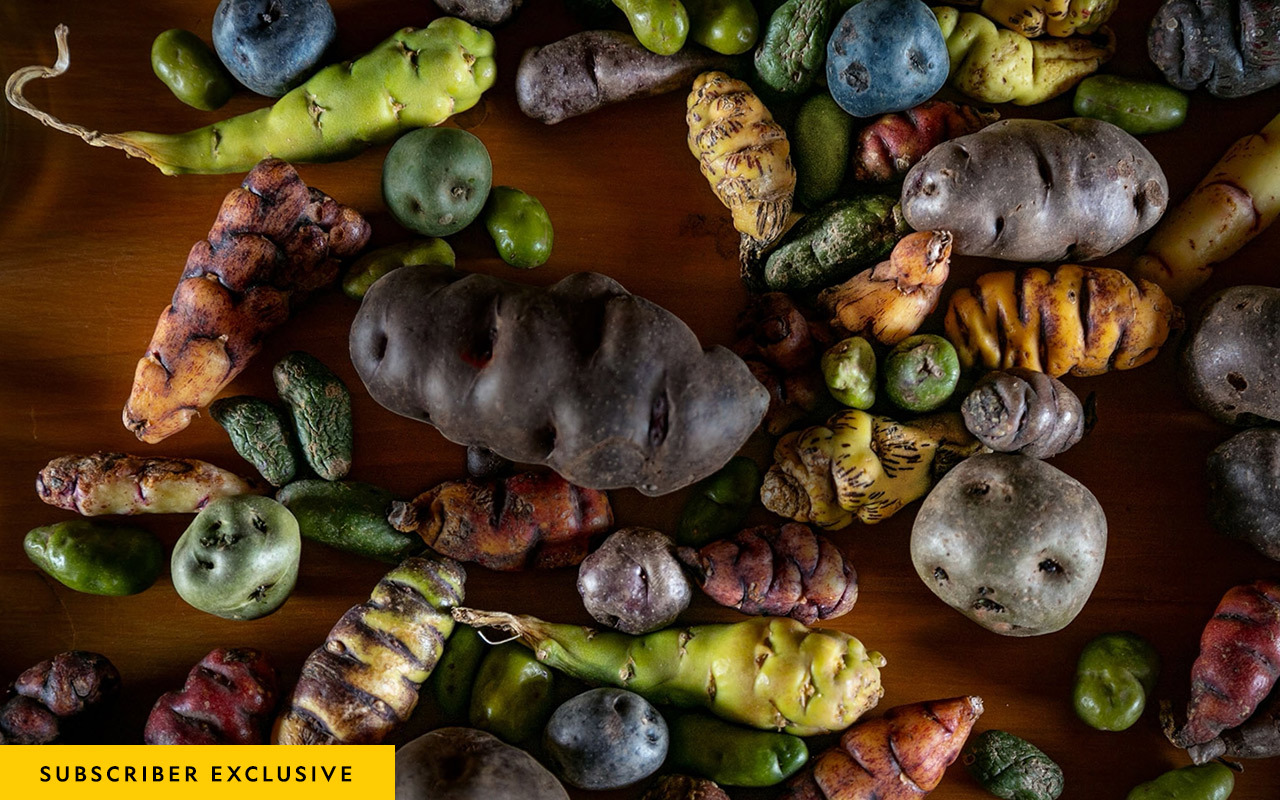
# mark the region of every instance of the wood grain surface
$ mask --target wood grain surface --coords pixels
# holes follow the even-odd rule
[[[198,457],[244,473],[252,472],[208,415],[158,446],[141,445],[119,421],[135,368],[194,242],[204,238],[222,199],[242,175],[166,177],[145,163],[50,130],[4,106],[0,139],[0,680],[69,647],[99,651],[114,660],[127,684],[113,738],[140,742],[143,721],[158,694],[181,685],[189,668],[216,645],[263,648],[291,684],[303,660],[347,607],[365,599],[384,567],[307,544],[296,591],[279,612],[254,622],[231,622],[199,612],[179,600],[167,576],[138,597],[104,598],[72,592],[38,571],[21,552],[27,530],[72,516],[41,503],[32,488],[36,472],[53,456],[102,450]],[[1084,612],[1061,633],[1029,639],[1006,638],[982,630],[939,602],[914,574],[907,547],[915,504],[882,525],[852,527],[834,535],[859,571],[861,594],[854,611],[832,624],[888,656],[881,707],[964,694],[981,694],[987,709],[977,728],[1001,728],[1035,742],[1065,769],[1067,800],[1122,798],[1131,786],[1189,761],[1160,735],[1153,703],[1137,726],[1120,734],[1092,731],[1074,717],[1069,696],[1076,658],[1084,642],[1103,632],[1128,629],[1149,637],[1165,660],[1156,698],[1184,703],[1201,629],[1227,587],[1280,572],[1275,563],[1215,533],[1205,521],[1204,457],[1232,432],[1192,408],[1176,386],[1172,347],[1138,371],[1067,381],[1080,394],[1096,393],[1099,422],[1087,439],[1052,462],[1093,490],[1109,517],[1110,543],[1102,577]],[[514,103],[512,78],[520,52],[577,30],[558,0],[530,0],[512,24],[497,31],[499,78],[484,107],[463,120],[491,151],[495,184],[517,185],[541,198],[555,223],[555,253],[542,269],[518,273],[499,262],[484,232],[473,227],[452,238],[460,267],[546,284],[577,270],[600,270],[685,319],[705,344],[728,343],[746,295],[737,278],[736,235],[685,146],[684,92],[624,105],[549,127],[525,119]],[[0,2],[0,73],[54,60],[53,26],[70,25],[71,68],[64,77],[31,85],[29,99],[61,119],[105,131],[182,131],[265,103],[244,91],[220,112],[202,113],[179,104],[151,73],[148,57],[152,37],[171,26],[192,29],[207,39],[215,0],[140,0],[123,3]],[[347,356],[347,334],[356,306],[335,290],[315,296],[226,391],[271,396],[270,364],[292,349],[306,349],[333,367],[354,391],[357,449],[351,477],[410,494],[464,473],[463,451],[426,426],[385,412],[366,395]],[[1235,139],[1259,129],[1280,110],[1280,90],[1224,102],[1197,91],[1183,129],[1143,140],[1167,171],[1173,197],[1182,197]],[[468,605],[588,623],[574,586],[575,570],[499,575],[472,566],[466,588]],[[408,238],[386,212],[379,191],[383,146],[344,163],[300,166],[304,180],[368,215],[377,245]],[[334,57],[358,55],[400,26],[420,26],[439,13],[427,0],[334,0],[340,35]],[[1273,228],[1222,266],[1190,307],[1212,290],[1236,283],[1276,284],[1280,228]],[[1156,0],[1124,0],[1115,18],[1120,50],[1108,72],[1158,78],[1145,53],[1145,30]],[[657,499],[615,491],[618,521],[672,531],[684,493]],[[1233,798],[1255,800],[1280,796],[1280,760],[1248,763]],[[987,797],[957,764],[934,795],[940,800]],[[190,519],[159,516],[134,519],[172,545]],[[699,596],[685,620],[732,621],[735,615]],[[1010,115],[1055,118],[1071,114],[1067,99],[1037,107],[1000,109]],[[951,285],[967,284],[995,263],[957,258]],[[1132,246],[1100,263],[1124,267],[1135,255]],[[749,452],[767,457],[770,444],[759,438]],[[595,796],[637,797],[636,789]]]

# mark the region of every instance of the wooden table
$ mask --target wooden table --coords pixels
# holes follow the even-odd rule
[[[119,422],[135,366],[171,293],[190,246],[205,236],[223,196],[242,175],[165,177],[147,164],[46,129],[5,105],[0,130],[0,539],[0,681],[65,648],[107,653],[127,682],[115,738],[136,742],[154,697],[181,684],[189,668],[214,646],[252,646],[266,650],[288,683],[343,610],[365,598],[384,567],[308,544],[296,592],[279,612],[255,622],[231,622],[194,610],[179,599],[167,577],[139,596],[106,599],[70,591],[34,568],[20,549],[28,529],[72,516],[41,503],[31,487],[37,471],[55,455],[102,450],[198,457],[247,473],[221,429],[206,416],[159,446],[141,445]],[[852,613],[832,623],[887,655],[882,707],[973,692],[986,700],[979,728],[1003,728],[1033,741],[1058,761],[1067,775],[1067,800],[1123,797],[1129,787],[1188,761],[1161,736],[1153,704],[1138,725],[1122,734],[1095,732],[1076,719],[1069,700],[1075,661],[1082,644],[1101,632],[1129,628],[1151,639],[1165,660],[1156,696],[1183,703],[1200,631],[1226,588],[1280,571],[1276,564],[1211,530],[1205,519],[1204,457],[1231,432],[1192,408],[1177,388],[1170,351],[1137,371],[1069,382],[1081,395],[1096,392],[1099,422],[1090,437],[1052,462],[1090,487],[1107,512],[1111,544],[1100,582],[1081,616],[1061,633],[1029,639],[1005,638],[982,630],[939,602],[914,574],[907,549],[914,506],[875,528],[857,526],[833,535],[859,569],[861,596]],[[555,252],[546,267],[518,274],[498,261],[484,232],[470,229],[453,238],[460,267],[546,284],[577,270],[600,270],[686,319],[705,344],[731,342],[734,318],[747,297],[737,279],[736,236],[686,148],[682,92],[621,106],[548,128],[524,118],[513,101],[512,76],[522,48],[560,38],[576,29],[556,0],[531,0],[512,25],[498,32],[499,80],[487,97],[487,113],[468,120],[492,154],[495,183],[519,186],[540,197],[556,224]],[[262,105],[245,92],[213,115],[184,107],[153,77],[147,60],[151,39],[167,27],[189,27],[207,39],[214,0],[149,0],[118,4],[52,2],[0,4],[0,73],[53,60],[55,23],[71,26],[72,67],[66,77],[31,85],[28,97],[58,118],[106,131],[180,131]],[[395,416],[370,401],[350,364],[345,343],[355,304],[334,291],[313,298],[227,391],[271,396],[269,365],[292,349],[307,349],[333,367],[353,389],[358,433],[354,477],[408,494],[463,473],[463,452],[427,426]],[[1184,195],[1232,141],[1263,126],[1280,108],[1280,90],[1230,102],[1195,93],[1186,127],[1144,141],[1165,167],[1174,198]],[[467,604],[588,623],[574,586],[575,571],[499,575],[471,568]],[[303,179],[369,215],[376,245],[406,238],[384,208],[378,186],[384,146],[344,163],[302,166]],[[340,32],[336,56],[358,55],[400,26],[424,24],[438,12],[424,1],[348,0],[334,3]],[[1145,56],[1145,27],[1155,0],[1125,0],[1115,19],[1121,49],[1110,71],[1156,78]],[[1220,268],[1205,292],[1235,283],[1274,283],[1280,229],[1272,229]],[[657,499],[615,491],[618,521],[672,531],[684,493]],[[1250,763],[1237,782],[1236,800],[1275,798],[1280,791],[1280,761]],[[987,797],[957,765],[933,796],[945,800]],[[135,520],[172,544],[190,520],[167,516]],[[958,257],[951,281],[961,286],[995,264]],[[731,620],[738,616],[698,597],[686,619]],[[1071,114],[1066,99],[1037,107],[1003,112],[1052,118]],[[1101,263],[1124,267],[1135,253],[1131,247]]]

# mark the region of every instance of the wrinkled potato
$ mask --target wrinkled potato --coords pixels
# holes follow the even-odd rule
[[[1029,119],[1007,119],[934,148],[906,175],[901,202],[906,221],[916,230],[949,230],[954,236],[954,253],[1026,262],[1081,261],[1099,258],[1115,251],[1156,224],[1168,202],[1168,183],[1158,162],[1136,139],[1110,123],[1080,117],[1053,122]]]
[[[1280,428],[1255,428],[1237,434],[1216,448],[1207,459],[1209,490],[1208,514],[1211,524],[1224,535],[1245,541],[1269,558],[1280,561]]]
[[[525,751],[505,744],[491,734],[468,728],[443,728],[418,737],[397,751],[395,761],[395,800],[569,800],[569,796],[558,780]]]
[[[690,604],[692,597],[691,583],[675,554],[672,541],[662,533],[650,529],[634,527],[616,531],[580,564],[577,587],[586,609],[597,622],[631,634],[642,634],[668,626]]]
[[[925,499],[916,518],[910,544],[912,560],[919,576],[943,601],[988,630],[1008,636],[1033,636],[1057,631],[1069,624],[1085,605],[1100,575],[1106,550],[1107,523],[1097,499],[1078,481],[1040,460],[1021,455],[987,454],[971,457],[953,468]]]
[[[1222,290],[1206,300],[1199,316],[1192,326],[1181,355],[1180,374],[1185,391],[1196,406],[1220,421],[1231,425],[1252,426],[1280,420],[1280,288],[1242,285]]]

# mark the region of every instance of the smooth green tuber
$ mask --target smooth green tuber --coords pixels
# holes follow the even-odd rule
[[[1234,788],[1234,771],[1221,762],[1213,762],[1205,765],[1184,767],[1166,772],[1154,780],[1136,786],[1128,794],[1125,800],[1227,800]]]
[[[222,107],[232,96],[235,84],[218,57],[206,43],[191,31],[176,28],[161,32],[153,42],[150,56],[153,72],[173,93],[182,103],[200,110],[211,111]]]
[[[553,242],[553,227],[546,209],[538,199],[518,189],[506,185],[492,188],[483,213],[484,224],[503,260],[511,266],[526,269],[539,267],[549,259]]]
[[[1134,633],[1105,633],[1086,644],[1079,657],[1073,691],[1073,705],[1079,718],[1095,729],[1110,731],[1122,731],[1132,726],[1142,715],[1147,699],[1154,690],[1159,671],[1160,661],[1158,654],[1149,642]]]
[[[742,526],[750,509],[756,500],[762,481],[762,475],[758,466],[751,458],[736,456],[717,472],[701,481],[692,489],[677,525],[675,540],[680,545],[699,548],[711,541],[729,536]]]
[[[839,342],[827,350],[820,359],[820,368],[829,391],[833,398],[846,406],[862,410],[868,409],[875,403],[877,373],[876,356],[869,342],[861,337],[850,337]]]
[[[404,266],[423,265],[442,265],[452,267],[457,263],[453,249],[445,240],[437,238],[422,238],[382,247],[364,254],[352,264],[342,281],[343,292],[352,299],[361,300],[372,284],[388,272]]]
[[[689,15],[680,0],[613,0],[614,4],[627,16],[634,34],[644,47],[660,55],[672,55],[680,50],[684,45],[689,33]]]
[[[912,335],[896,345],[885,358],[883,373],[885,394],[893,404],[908,411],[925,412],[940,408],[954,393],[960,374],[959,358],[953,345],[946,338],[931,334]]]
[[[122,596],[140,593],[152,585],[163,570],[165,555],[164,546],[154,534],[136,528],[116,527],[81,519],[75,519],[33,529],[24,538],[23,547],[29,559],[45,572],[73,590],[95,595]]]

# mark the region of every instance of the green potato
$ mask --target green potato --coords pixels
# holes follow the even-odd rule
[[[200,512],[175,545],[171,559],[171,573],[175,588],[181,597],[195,608],[227,619],[250,620],[272,613],[284,603],[296,583],[301,549],[301,538],[297,521],[284,506],[269,498],[255,495],[239,495],[214,500]]]
[[[683,47],[689,32],[689,17],[686,9],[680,0],[613,0],[614,5],[623,11],[631,25],[634,34],[644,47],[660,55],[673,55]]]
[[[489,194],[492,177],[492,164],[488,153],[482,142],[472,134],[457,128],[422,128],[403,135],[391,148],[383,162],[382,187],[384,200],[395,219],[407,228],[427,236],[447,236],[462,230],[480,214]]]
[[[903,409],[916,412],[927,412],[941,407],[953,394],[958,383],[960,372],[958,355],[953,345],[943,337],[931,334],[922,334],[909,337],[895,346],[884,360],[884,389],[891,402]]]
[[[758,495],[762,481],[760,469],[752,459],[744,456],[735,456],[720,470],[699,482],[692,490],[677,525],[675,540],[681,545],[699,548],[712,541],[729,536],[741,528]]]
[[[1157,652],[1144,638],[1132,633],[1108,633],[1091,640],[1080,653],[1073,690],[1073,705],[1078,716],[1093,728],[1108,731],[1122,731],[1132,726],[1142,715],[1146,701],[1154,689],[1158,675],[1160,661]]]
[[[553,242],[553,230],[550,218],[543,205],[534,197],[518,189],[507,186],[498,186],[491,191],[484,213],[484,223],[499,253],[505,262],[512,266],[525,269],[538,267],[549,259]]]
[[[807,208],[814,209],[835,197],[844,179],[850,160],[853,117],[841,109],[828,92],[824,91],[807,99],[801,106],[791,130],[791,154],[796,173],[796,199]]]
[[[151,48],[151,64],[155,74],[181,102],[198,109],[208,111],[218,109],[228,101],[234,91],[234,83],[217,56],[205,42],[192,32],[181,29],[171,29],[158,34]]]
[[[755,45],[759,35],[759,15],[750,0],[684,0],[689,22],[689,39],[715,52],[727,55],[736,55],[747,52]]]
[[[1132,135],[1145,135],[1173,130],[1185,122],[1189,99],[1185,93],[1164,84],[1128,79],[1113,75],[1094,75],[1081,82],[1075,92],[1073,108],[1076,115],[1097,119],[1114,124]]]
[[[437,706],[443,713],[446,720],[453,724],[466,724],[468,715],[473,687],[479,667],[487,651],[491,649],[475,628],[467,625],[456,624],[436,665],[424,687],[424,691],[434,697]]]
[[[666,766],[671,771],[701,776],[727,786],[760,787],[776,785],[800,770],[808,762],[809,752],[803,738],[776,731],[764,731],[733,724],[705,714],[667,712],[670,741]]]
[[[1167,772],[1152,781],[1135,786],[1127,796],[1126,800],[1227,800],[1234,788],[1234,771],[1221,762],[1212,762],[1198,766],[1189,766]]]
[[[470,698],[469,720],[472,727],[492,733],[507,743],[518,744],[531,742],[542,731],[558,704],[555,688],[556,675],[552,669],[538,661],[533,652],[519,643],[511,642],[488,649],[476,675]]]
[[[870,409],[875,400],[876,375],[877,371],[875,354],[869,342],[861,337],[850,337],[835,344],[821,356],[820,368],[830,394],[839,402],[849,407],[862,410]]]
[[[124,596],[142,592],[153,584],[163,569],[164,547],[158,538],[149,532],[135,528],[115,527],[80,519],[76,519],[33,529],[24,537],[24,550],[31,561],[60,582],[74,590],[95,595]]]
[[[350,266],[342,282],[343,292],[352,299],[362,299],[374,282],[392,270],[405,266],[424,265],[442,265],[452,267],[456,265],[456,257],[450,245],[442,239],[428,238],[408,241],[382,247],[366,253]]]
[[[394,529],[386,519],[394,496],[389,491],[366,483],[307,479],[292,482],[277,491],[276,499],[294,515],[302,537],[352,554],[397,564],[407,557],[420,553],[426,547],[420,537],[403,533]]]

